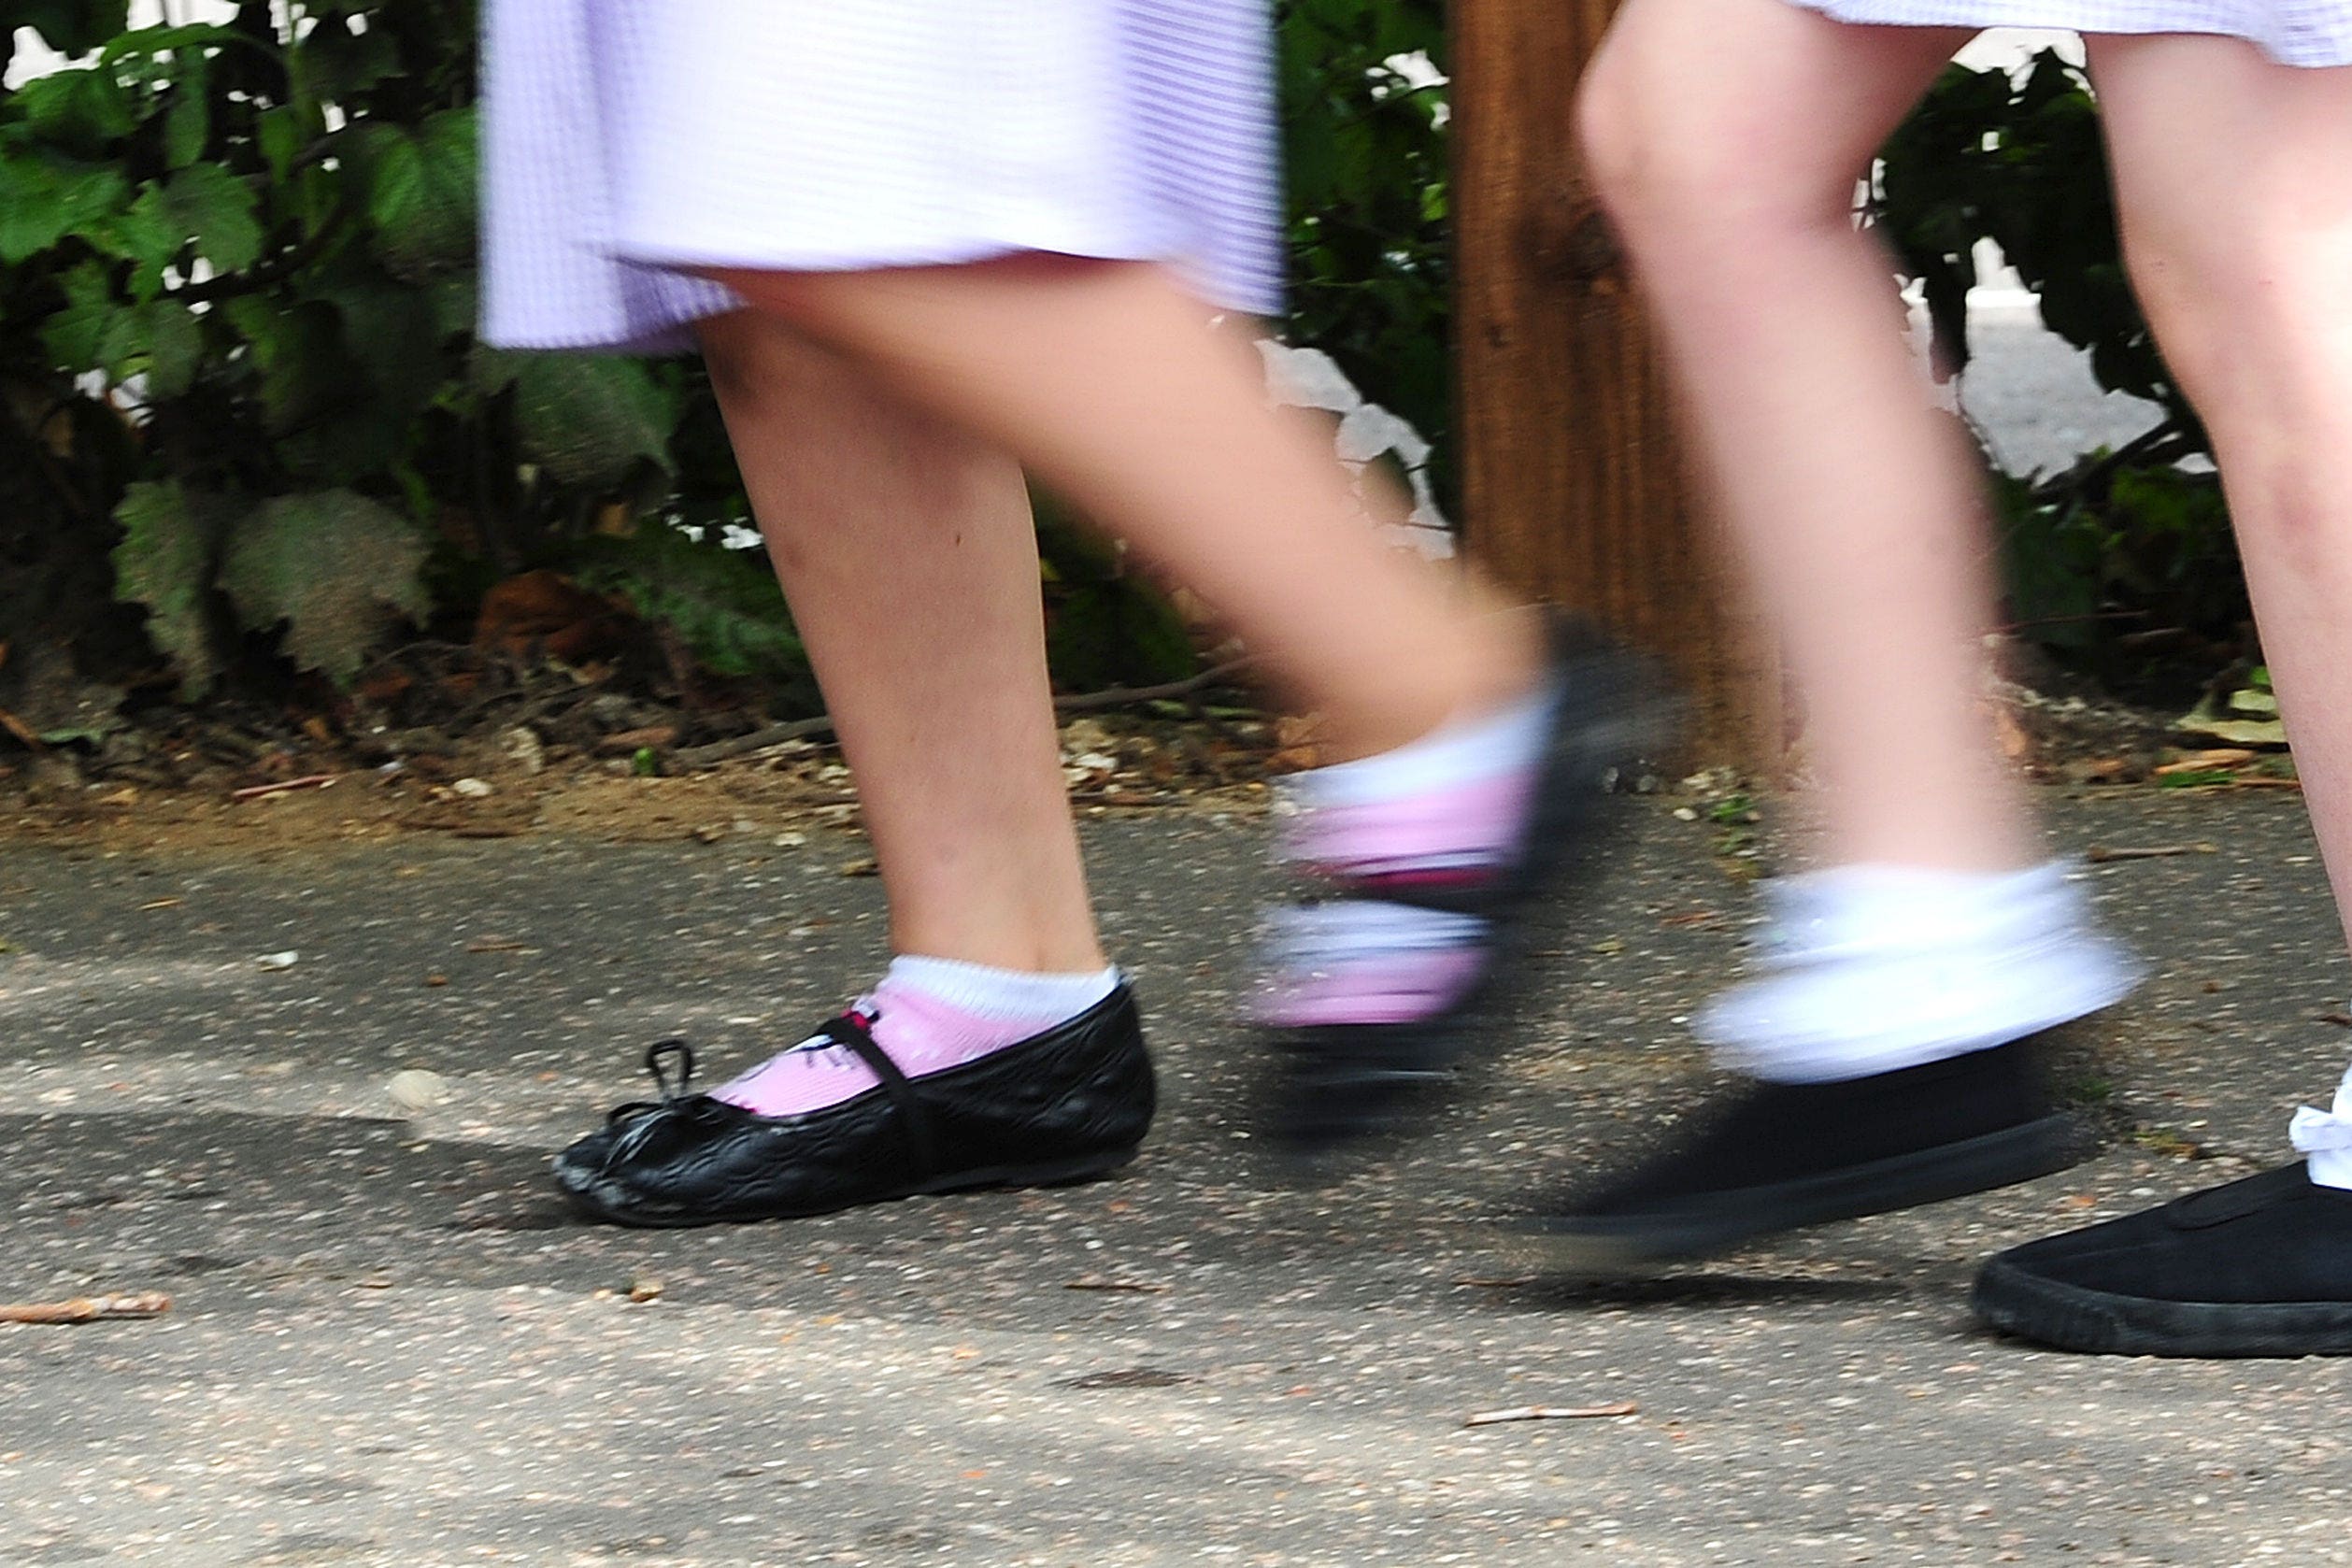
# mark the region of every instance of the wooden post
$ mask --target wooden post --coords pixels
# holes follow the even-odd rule
[[[1734,605],[1673,437],[1670,397],[1618,251],[1577,165],[1570,137],[1575,88],[1615,8],[1614,0],[1455,0],[1453,14],[1454,196],[1461,280],[1456,330],[1467,549],[1474,560],[1527,596],[1582,608],[1631,645],[1666,659],[1693,704],[1689,762],[1769,768],[1778,762],[1782,726],[1776,663],[1745,608]]]

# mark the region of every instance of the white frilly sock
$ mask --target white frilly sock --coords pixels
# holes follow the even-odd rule
[[[2016,873],[1974,874],[1874,864],[1843,866],[1776,880],[1764,890],[1772,919],[1755,977],[1710,1004],[1696,1030],[1731,1069],[1783,1083],[1832,1081],[1889,1072],[1997,1046],[2098,1010],[2121,999],[2138,982],[2140,967],[2126,951],[2094,928],[2085,899],[2060,862]]]

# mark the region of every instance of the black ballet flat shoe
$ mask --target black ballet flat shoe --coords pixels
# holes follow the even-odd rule
[[[1482,1044],[1513,1038],[1506,1016],[1513,981],[1523,971],[1533,934],[1530,919],[1558,889],[1587,868],[1599,846],[1607,791],[1617,772],[1666,748],[1679,727],[1680,706],[1653,663],[1605,642],[1582,622],[1557,614],[1550,620],[1547,680],[1559,692],[1529,811],[1512,857],[1478,877],[1428,888],[1340,877],[1319,878],[1309,896],[1319,899],[1362,898],[1474,917],[1485,926],[1475,974],[1450,1004],[1425,1018],[1407,1021],[1266,1028],[1261,1032],[1272,1058],[1257,1118],[1262,1135],[1295,1174],[1313,1174],[1347,1147],[1404,1131],[1427,1117]]]
[[[2071,1351],[2179,1357],[2286,1357],[2352,1354],[2352,1191],[2315,1185],[2302,1161],[2196,1193],[2138,1213],[2015,1247],[1987,1262],[1974,1287],[1971,1304],[1983,1322],[2003,1333]]]
[[[2038,1060],[2049,1032],[1962,1056],[1854,1079],[1821,1083],[1754,1082],[1717,1112],[1695,1134],[1588,1196],[1509,1225],[1513,1248],[1544,1273],[1575,1276],[1632,1272],[1706,1256],[1792,1229],[1903,1209],[2025,1181],[2074,1164],[2090,1152],[2093,1141],[2073,1118],[2053,1110],[2046,1095]]]
[[[980,1188],[1053,1185],[1098,1176],[1132,1162],[1153,1117],[1157,1090],[1132,992],[1124,984],[1093,1008],[1053,1029],[948,1071],[909,1079],[873,1040],[862,1019],[848,1013],[826,1023],[820,1034],[866,1062],[880,1083],[851,1100],[805,1114],[770,1118],[690,1090],[694,1058],[683,1042],[666,1041],[649,1049],[647,1062],[663,1098],[616,1108],[605,1127],[574,1144],[555,1159],[554,1179],[575,1206],[593,1218],[631,1226],[671,1227],[813,1216],[915,1195]]]

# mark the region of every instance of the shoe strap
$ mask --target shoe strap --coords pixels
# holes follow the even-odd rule
[[[1354,900],[1395,904],[1439,913],[1490,919],[1507,899],[1515,869],[1506,863],[1467,869],[1460,875],[1423,877],[1396,874],[1367,876],[1326,872],[1319,887],[1309,884],[1308,896],[1325,901]]]
[[[822,1033],[830,1040],[850,1050],[875,1074],[900,1117],[918,1177],[930,1176],[939,1169],[937,1138],[930,1110],[901,1068],[874,1039],[865,1019],[852,1010],[827,1021]]]

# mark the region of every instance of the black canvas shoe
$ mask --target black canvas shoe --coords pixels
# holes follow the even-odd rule
[[[2037,1063],[2047,1032],[1989,1049],[1852,1080],[1808,1084],[1753,1083],[1679,1145],[1588,1196],[1511,1225],[1518,1247],[1536,1267],[1561,1275],[1617,1274],[1701,1257],[1794,1228],[1902,1209],[2030,1179],[2067,1166],[2087,1153],[2089,1140],[2072,1119],[2050,1107]]]
[[[629,1225],[671,1227],[819,1215],[878,1201],[973,1188],[1047,1185],[1098,1176],[1133,1160],[1155,1108],[1155,1083],[1132,992],[1124,984],[1093,1008],[1053,1029],[944,1072],[908,1079],[873,1040],[862,1019],[852,1012],[830,1021],[820,1033],[864,1061],[880,1082],[849,1101],[801,1115],[770,1118],[690,1090],[693,1053],[680,1042],[663,1042],[647,1054],[663,1100],[618,1107],[604,1128],[571,1146],[555,1162],[556,1182],[577,1207],[596,1218]]]
[[[1978,1316],[1995,1329],[2062,1349],[2134,1355],[2222,1357],[2352,1354],[2352,1191],[2315,1185],[2301,1162],[2196,1193],[2142,1212],[2013,1248],[1991,1259],[1980,1273],[1971,1303]]]
[[[1262,1137],[1293,1161],[1312,1162],[1353,1143],[1398,1129],[1424,1113],[1481,1041],[1508,1036],[1496,1017],[1531,943],[1530,915],[1590,858],[1613,773],[1671,744],[1680,712],[1654,665],[1600,639],[1588,626],[1562,616],[1552,617],[1547,682],[1560,692],[1527,815],[1510,859],[1436,885],[1333,877],[1318,878],[1306,896],[1311,901],[1361,898],[1472,917],[1484,930],[1458,993],[1445,1005],[1411,1021],[1265,1028],[1272,1061],[1258,1119]]]

